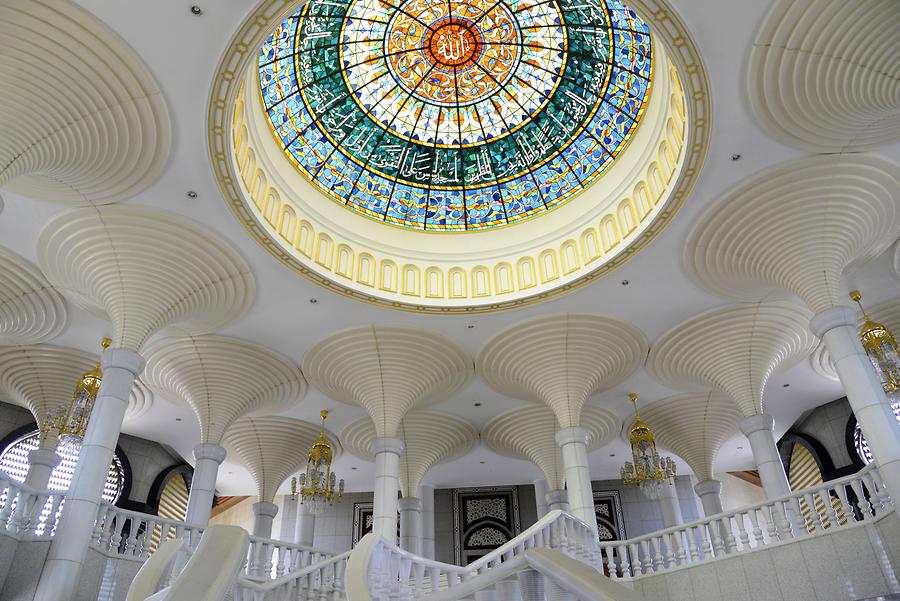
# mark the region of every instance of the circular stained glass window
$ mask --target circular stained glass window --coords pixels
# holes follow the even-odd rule
[[[588,187],[613,163],[635,131],[645,107],[651,80],[651,38],[646,24],[619,0],[448,0],[311,0],[281,24],[262,46],[259,59],[259,83],[268,120],[285,153],[318,189],[347,207],[378,220],[410,228],[441,231],[483,229],[519,221],[551,209]]]

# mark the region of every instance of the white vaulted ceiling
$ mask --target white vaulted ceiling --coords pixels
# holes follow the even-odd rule
[[[12,46],[7,35],[1,43],[0,168],[25,147],[41,154],[40,171],[23,170],[0,177],[0,245],[16,254],[12,276],[0,251],[0,342],[6,344],[52,343],[92,354],[104,334],[135,347],[180,321],[180,336],[211,332],[261,345],[298,363],[333,336],[328,359],[305,374],[313,385],[300,403],[278,409],[277,415],[317,423],[320,409],[330,409],[329,426],[336,432],[368,414],[361,399],[380,416],[383,431],[398,427],[405,410],[420,405],[467,420],[479,430],[506,411],[533,408],[551,379],[567,400],[606,411],[630,425],[631,409],[625,393],[634,389],[648,405],[680,407],[683,389],[654,380],[641,366],[660,336],[695,316],[735,301],[775,300],[797,293],[816,311],[859,287],[874,318],[880,304],[900,296],[900,247],[889,248],[898,234],[900,138],[897,131],[895,36],[887,36],[896,10],[893,0],[859,2],[860,19],[842,19],[848,4],[834,1],[634,0],[633,6],[652,21],[675,12],[699,53],[710,96],[686,98],[689,114],[705,105],[706,157],[688,166],[696,182],[686,188],[680,210],[641,252],[622,251],[619,266],[579,289],[516,310],[448,315],[400,311],[333,293],[285,268],[247,232],[248,219],[230,212],[210,162],[208,109],[221,110],[210,97],[214,76],[232,37],[255,7],[244,0],[199,1],[200,17],[182,3],[97,0],[23,2],[0,0],[0,11],[38,7],[51,27]],[[625,325],[626,336],[604,331],[604,344],[583,345],[584,356],[569,354],[569,373],[587,373],[578,385],[557,386],[561,353],[567,353],[554,331],[540,344],[509,337],[504,347],[518,370],[500,386],[479,368],[467,386],[473,360],[482,348],[512,328],[560,314],[599,315]],[[781,433],[807,409],[843,396],[839,383],[818,374],[806,360],[770,375],[761,400]],[[750,449],[728,425],[741,414],[729,398],[729,410],[715,403],[717,435],[689,425],[660,445],[708,471],[708,451],[717,448],[715,470],[750,469]],[[440,487],[528,482],[538,474],[531,462],[494,452],[481,443],[466,455],[431,467],[427,479]],[[128,420],[123,431],[167,444],[188,460],[201,435],[195,414],[174,394],[158,394],[139,420]],[[418,331],[413,341],[401,341],[384,387],[371,349],[373,327]],[[255,481],[235,452],[221,467],[217,487],[222,494],[251,494]],[[589,456],[594,478],[616,477],[628,447],[619,436]],[[351,490],[372,490],[371,470],[365,461],[346,453],[334,465]],[[94,107],[94,130],[83,129],[74,110]],[[23,58],[23,48],[36,70],[14,73],[5,67]],[[9,127],[22,123],[39,137],[6,136]],[[14,19],[0,19],[0,30],[23,36]],[[347,328],[371,332],[362,343],[343,333]],[[841,60],[851,46],[870,62]],[[73,203],[97,204],[121,202],[68,213]],[[70,105],[60,106],[59,86],[68,88]],[[709,404],[695,394],[685,410]],[[618,367],[598,359],[619,354]],[[48,278],[66,298],[65,302],[45,284]],[[44,9],[52,5],[69,7],[49,15]],[[286,0],[269,15],[292,8]],[[305,448],[297,447],[291,456],[305,458]],[[684,49],[670,43],[673,57]],[[199,278],[210,286],[187,285]]]

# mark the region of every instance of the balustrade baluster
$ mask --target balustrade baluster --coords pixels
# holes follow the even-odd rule
[[[659,571],[663,566],[662,541],[661,537],[653,537],[648,540],[653,560],[653,572]]]
[[[621,544],[617,547],[620,560],[619,561],[620,569],[623,577],[628,578],[632,576],[631,569],[632,563],[629,558],[629,552],[627,546],[623,544]]]
[[[642,574],[653,573],[653,557],[650,550],[648,541],[646,538],[639,541],[642,555],[642,560],[641,564],[642,568]]]
[[[130,557],[134,556],[137,540],[137,536],[140,526],[141,520],[129,515],[124,521],[126,521],[128,525],[128,533],[123,550],[123,554]]]
[[[701,560],[701,550],[705,553],[705,549],[703,546],[704,539],[703,538],[704,529],[694,526],[688,530],[688,541],[690,554],[692,563],[696,563]]]
[[[795,537],[791,522],[788,518],[785,506],[784,505],[784,501],[776,501],[774,505],[775,514],[773,516],[777,527],[779,540],[786,541]]]
[[[151,519],[146,522],[146,526],[140,538],[139,551],[139,556],[142,561],[145,561],[151,553],[152,536],[157,526],[157,521]]]
[[[836,528],[840,526],[839,518],[833,502],[830,489],[826,487],[819,490],[818,494],[824,505],[824,514],[823,529]]]
[[[867,499],[862,484],[860,480],[855,479],[851,480],[850,485],[857,498],[857,505],[863,521],[868,521],[872,519],[871,508],[870,504]]]
[[[672,534],[675,542],[675,558],[677,566],[685,565],[687,562],[687,553],[685,547],[685,542],[687,534],[686,530],[679,530]]]
[[[748,544],[752,547],[756,545],[760,545],[764,544],[762,528],[760,528],[759,521],[759,508],[753,508],[748,512],[748,516],[751,522],[752,527],[751,532],[752,537]]]
[[[721,557],[725,552],[725,541],[722,535],[722,524],[720,520],[714,520],[708,523],[710,538],[712,539],[713,551],[716,557]]]
[[[14,508],[17,503],[17,498],[19,489],[14,483],[10,482],[7,488],[5,503],[0,511],[0,526],[3,530],[12,531],[13,529],[11,522],[12,513]]]
[[[631,552],[630,554],[632,570],[636,577],[638,573],[642,574],[644,573],[643,566],[643,562],[639,550],[640,546],[636,543],[630,543],[629,546]]]
[[[862,474],[861,478],[862,482],[869,494],[868,499],[871,508],[876,515],[881,514],[880,510],[885,509],[885,504],[882,498],[878,493],[874,478],[872,476],[872,472]]]
[[[746,527],[745,516],[747,513],[742,512],[735,515],[735,521],[738,527],[739,539],[741,546],[741,551],[747,551],[750,546],[750,537]]]
[[[675,566],[675,552],[671,533],[666,533],[661,538],[660,544],[665,543],[666,551],[664,558],[665,560],[664,567],[670,568]]]
[[[734,535],[732,520],[733,522],[733,516],[720,519],[719,521],[720,529],[726,554],[733,553],[737,548],[736,539]]]
[[[65,498],[62,493],[55,493],[52,499],[49,513],[45,522],[42,536],[52,536],[54,533],[60,511]],[[96,540],[92,534],[92,541]]]

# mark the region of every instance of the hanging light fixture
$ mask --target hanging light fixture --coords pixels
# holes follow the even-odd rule
[[[325,434],[325,422],[328,416],[328,410],[322,410],[320,414],[322,421],[321,431],[317,440],[313,442],[309,450],[306,472],[299,475],[299,492],[301,503],[310,505],[310,510],[314,515],[321,513],[336,500],[340,500],[344,491],[344,480],[337,481],[336,476],[332,471],[333,449]],[[296,496],[298,492],[297,486],[298,480],[292,479],[292,495]]]
[[[73,449],[80,447],[87,428],[94,403],[102,381],[102,372],[99,360],[95,367],[82,375],[77,384],[72,398],[68,405],[62,405],[51,411],[42,424],[42,436],[48,436],[52,433],[57,433],[61,445]],[[104,350],[110,346],[111,342],[110,338],[104,338],[101,343]]]
[[[862,345],[880,380],[885,393],[890,394],[900,390],[900,356],[895,338],[891,332],[885,326],[880,323],[872,321],[861,304],[861,295],[859,291],[851,291],[850,298],[858,304],[864,318],[864,323],[859,332]]]
[[[634,406],[635,420],[630,431],[630,440],[633,461],[626,462],[621,469],[621,477],[625,485],[630,486],[638,485],[647,498],[654,499],[659,497],[660,487],[663,483],[672,484],[676,473],[676,467],[673,460],[669,457],[660,457],[655,444],[654,436],[649,426],[640,418],[637,408],[638,395],[630,392],[629,396]]]

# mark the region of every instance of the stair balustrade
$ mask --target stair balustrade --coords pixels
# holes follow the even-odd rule
[[[65,495],[64,491],[35,490],[17,481],[4,472],[0,472],[0,531],[12,535],[21,540],[33,540],[52,537],[63,504]]]

